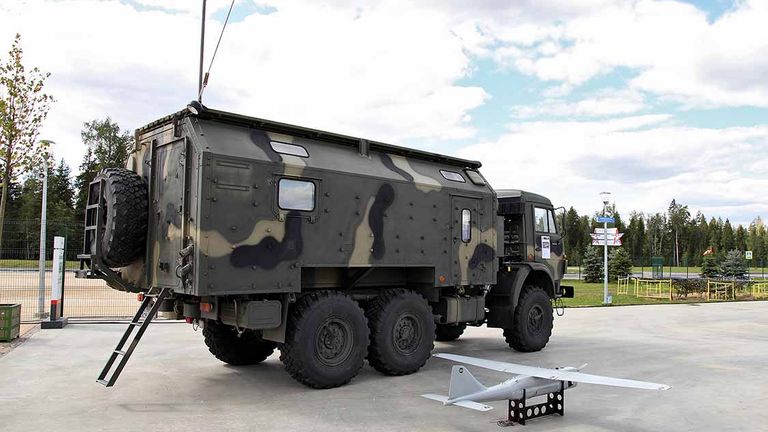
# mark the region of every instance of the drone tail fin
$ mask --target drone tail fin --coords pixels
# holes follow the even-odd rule
[[[449,398],[452,399],[476,393],[488,389],[483,385],[477,381],[465,367],[460,365],[455,365],[452,369],[449,391]]]

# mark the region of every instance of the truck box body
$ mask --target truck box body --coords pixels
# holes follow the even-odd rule
[[[137,131],[137,147],[128,165],[148,182],[150,222],[146,260],[123,268],[124,277],[140,287],[168,287],[181,294],[200,296],[300,292],[302,288],[377,287],[465,286],[495,284],[498,267],[497,251],[501,221],[497,216],[496,194],[478,173],[479,163],[263,120],[210,110],[196,118],[182,113],[164,118]],[[179,251],[192,245],[193,253],[180,261]]]

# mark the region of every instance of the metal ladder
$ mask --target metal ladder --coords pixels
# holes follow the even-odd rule
[[[148,293],[144,295],[144,299],[103,369],[98,377],[97,382],[107,387],[113,386],[139,342],[147,328],[157,314],[161,304],[170,292],[168,288],[163,288],[155,295]],[[107,378],[112,367],[118,357],[122,357],[109,378]],[[123,349],[130,340],[130,344],[127,349]],[[137,332],[133,333],[134,328],[138,328]],[[144,316],[145,311],[149,308],[148,313]]]

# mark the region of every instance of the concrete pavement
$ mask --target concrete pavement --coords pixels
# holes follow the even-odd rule
[[[418,374],[402,377],[384,377],[366,365],[359,376],[345,387],[323,391],[311,390],[295,382],[284,371],[276,353],[263,364],[240,368],[223,365],[207,352],[200,333],[183,324],[153,323],[115,387],[108,389],[95,383],[95,378],[124,329],[122,325],[73,324],[62,330],[43,330],[0,360],[0,422],[7,431],[75,430],[79,431],[190,430],[341,431],[503,431],[494,422],[505,416],[505,402],[493,402],[494,410],[484,413],[442,405],[419,397],[422,393],[447,393],[451,362],[434,358]],[[768,302],[741,302],[737,303],[666,305],[571,309],[555,320],[555,332],[546,350],[524,355],[508,349],[498,329],[470,328],[458,342],[436,344],[435,350],[545,367],[590,363],[585,372],[670,384],[672,390],[656,392],[581,385],[566,393],[566,415],[532,420],[524,430],[603,431],[768,430],[768,372]],[[481,382],[491,385],[509,377],[499,373],[468,367]]]

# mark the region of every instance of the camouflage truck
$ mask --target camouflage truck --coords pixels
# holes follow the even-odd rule
[[[112,386],[156,312],[171,311],[203,329],[205,343],[216,358],[231,365],[259,364],[279,348],[286,371],[299,382],[314,388],[336,387],[351,381],[365,361],[385,375],[404,375],[418,371],[430,356],[434,342],[458,339],[467,325],[500,328],[510,348],[526,352],[541,350],[550,338],[553,322],[553,301],[574,291],[560,284],[566,266],[552,202],[540,195],[514,190],[495,191],[479,171],[481,163],[452,157],[210,109],[194,102],[187,109],[137,129],[135,146],[125,169],[104,169],[90,186],[86,218],[85,246],[79,277],[104,278],[112,288],[143,294],[144,301],[98,379],[103,385]]]

